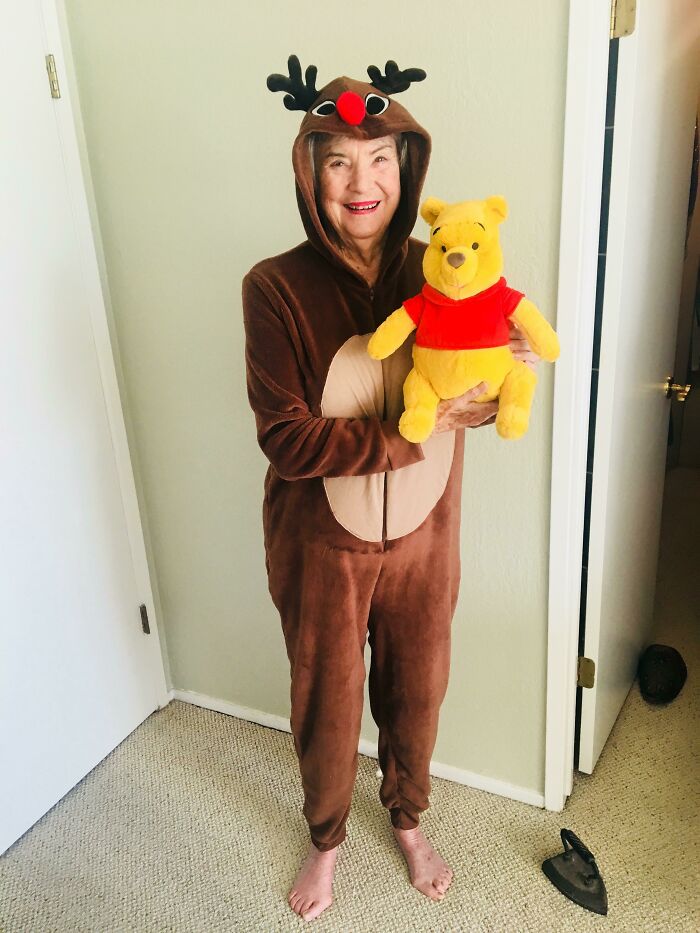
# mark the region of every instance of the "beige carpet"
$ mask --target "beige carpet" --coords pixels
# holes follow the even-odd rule
[[[557,931],[696,931],[700,929],[700,878],[697,747],[698,725],[698,593],[700,505],[700,472],[680,469],[669,474],[658,597],[659,638],[682,650],[690,676],[679,698],[664,709],[647,706],[634,686],[593,776],[577,775],[573,794],[563,814],[555,814],[433,778],[432,805],[421,824],[456,872],[444,901],[432,902],[412,888],[379,801],[376,762],[362,756],[347,838],[339,854],[333,906],[312,925],[318,931]],[[6,933],[48,933],[52,931],[270,931],[309,928],[287,905],[286,894],[308,843],[292,736],[176,702],[152,716],[0,858],[0,928]],[[542,859],[560,850],[559,828],[574,828],[596,855],[609,892],[609,917],[592,915],[565,899],[540,872]]]

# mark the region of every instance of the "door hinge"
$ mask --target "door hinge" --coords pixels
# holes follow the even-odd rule
[[[590,688],[594,687],[595,677],[595,663],[592,659],[585,657],[578,657],[577,683],[577,687]]]
[[[634,31],[636,22],[636,0],[612,0],[611,9],[610,38],[612,39],[631,35]]]
[[[61,97],[60,89],[56,70],[54,56],[51,54],[45,56],[46,67],[49,78],[52,99],[53,98],[57,99]]]
[[[147,611],[145,604],[140,605],[140,611],[142,628],[145,634],[150,634],[150,629]]]

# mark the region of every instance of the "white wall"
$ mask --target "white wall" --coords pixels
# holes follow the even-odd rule
[[[284,71],[290,52],[319,68],[318,87],[340,74],[363,78],[368,64],[383,65],[387,58],[428,71],[428,79],[401,95],[401,101],[433,135],[434,151],[424,193],[457,200],[500,193],[508,199],[512,215],[502,229],[507,278],[555,321],[568,4],[562,0],[467,1],[442,8],[413,0],[392,4],[312,2],[250,4],[65,1],[108,280],[143,515],[149,529],[151,566],[159,589],[173,686],[288,717],[289,675],[279,619],[266,591],[261,530],[262,485],[266,462],[257,443],[245,389],[240,279],[254,262],[304,239],[295,201],[290,151],[302,114],[288,112],[264,84],[269,72]],[[541,793],[544,787],[547,561],[553,368],[543,363],[531,426],[526,438],[512,444],[499,440],[492,427],[467,434],[462,550],[463,582],[453,629],[453,667],[434,759]],[[367,703],[363,736],[377,737]]]

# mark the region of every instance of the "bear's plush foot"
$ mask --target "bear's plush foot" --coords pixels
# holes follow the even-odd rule
[[[509,439],[517,439],[523,436],[527,430],[529,422],[529,410],[512,404],[499,407],[495,424],[497,432],[502,438]]]
[[[436,415],[436,411],[422,407],[408,409],[403,413],[399,421],[399,431],[402,436],[411,442],[415,443],[419,443],[426,440],[432,433],[435,425]]]

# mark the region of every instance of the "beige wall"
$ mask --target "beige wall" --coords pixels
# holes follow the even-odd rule
[[[240,279],[251,265],[304,239],[294,197],[290,150],[302,114],[288,112],[264,84],[268,72],[285,70],[288,53],[319,66],[318,87],[340,74],[363,78],[367,66],[395,58],[401,66],[423,66],[429,78],[402,95],[402,102],[433,134],[434,150],[424,193],[456,200],[502,193],[513,212],[502,230],[508,280],[529,295],[555,324],[568,3],[563,0],[487,3],[468,0],[444,8],[413,0],[387,4],[325,2],[171,3],[65,0],[119,354],[125,404],[174,686],[288,717],[289,673],[278,617],[267,593],[261,533],[262,482],[267,463],[258,447],[245,390]],[[547,562],[553,368],[543,364],[530,432],[515,444],[499,440],[492,428],[468,432],[463,507],[463,581],[454,627],[451,679],[434,759],[542,793],[544,784]],[[377,734],[366,705],[363,735],[373,740]]]

